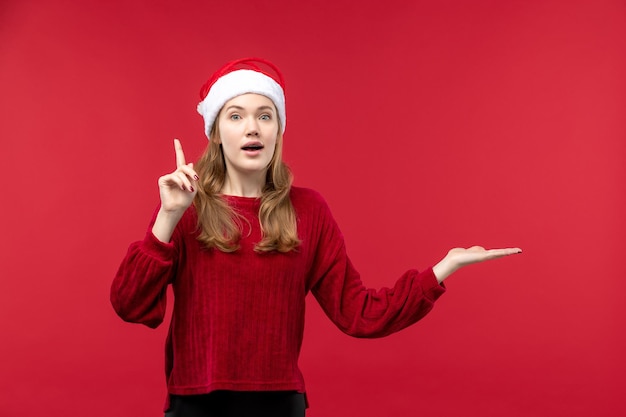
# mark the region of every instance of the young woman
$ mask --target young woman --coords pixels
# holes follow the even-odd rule
[[[279,417],[304,416],[306,405],[304,380],[297,364],[304,327],[305,296],[311,291],[329,318],[344,332],[355,337],[383,337],[413,324],[430,311],[436,299],[446,290],[441,282],[461,266],[522,252],[517,248],[486,250],[480,247],[452,249],[438,264],[424,271],[409,270],[400,277],[392,289],[366,289],[346,253],[343,237],[323,198],[313,190],[292,186],[292,175],[282,160],[282,142],[286,124],[284,82],[276,66],[264,60],[251,58],[231,62],[215,73],[202,88],[198,110],[203,117],[209,144],[197,164],[187,163],[179,140],[174,140],[177,170],[158,179],[161,203],[143,240],[132,244],[112,284],[111,302],[122,319],[156,328],[164,319],[167,285],[172,285],[176,301],[166,343],[167,416],[266,416]]]

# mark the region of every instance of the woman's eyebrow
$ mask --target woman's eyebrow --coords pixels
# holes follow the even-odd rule
[[[227,111],[231,109],[241,110],[245,110],[245,108],[237,105],[229,105],[225,110]],[[272,106],[264,105],[265,106],[261,106],[256,109],[257,111],[266,110],[274,111],[274,109]]]

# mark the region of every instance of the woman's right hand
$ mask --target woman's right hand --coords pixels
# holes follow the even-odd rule
[[[193,167],[192,163],[187,164],[185,158],[182,147],[179,140],[175,138],[174,143],[177,167],[175,171],[159,178],[158,183],[160,192],[161,206],[152,229],[153,234],[162,242],[169,242],[177,224],[186,210],[192,203],[197,192],[199,178]]]
[[[197,192],[197,182],[199,178],[193,167],[192,163],[187,164],[185,158],[181,143],[178,139],[174,139],[174,144],[176,159],[176,170],[159,178],[158,183],[160,192],[161,204],[161,209],[169,213],[177,213],[182,214],[191,204]]]

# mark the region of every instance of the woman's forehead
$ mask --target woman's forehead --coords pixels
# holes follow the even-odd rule
[[[224,104],[224,108],[227,108],[231,106],[235,106],[245,108],[257,108],[266,106],[270,106],[274,111],[276,107],[271,99],[266,96],[260,94],[252,93],[248,93],[239,95],[229,100]]]

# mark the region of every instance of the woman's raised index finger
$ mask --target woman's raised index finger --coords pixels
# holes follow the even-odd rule
[[[185,157],[184,154],[181,143],[178,139],[174,139],[174,143],[176,158],[176,162],[177,168],[186,165]]]

